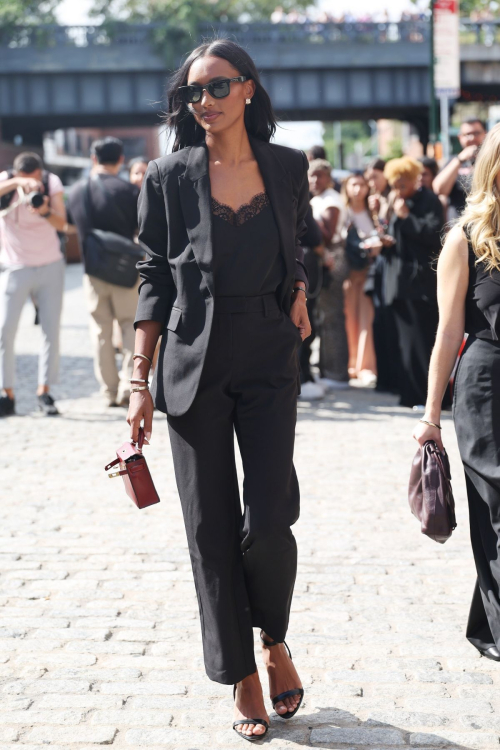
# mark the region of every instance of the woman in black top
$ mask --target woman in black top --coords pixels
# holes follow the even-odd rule
[[[152,388],[158,409],[167,413],[177,483],[183,510],[200,611],[206,671],[211,679],[235,686],[235,730],[246,739],[259,739],[267,732],[268,720],[254,657],[253,627],[260,627],[264,660],[268,670],[271,699],[278,715],[289,719],[298,709],[304,693],[297,673],[284,645],[296,572],[296,543],[290,528],[299,516],[299,490],[292,458],[299,378],[297,352],[300,342],[311,333],[306,308],[306,275],[299,241],[308,205],[307,161],[303,153],[269,144],[276,125],[269,98],[247,53],[232,41],[220,40],[197,47],[171,81],[168,121],[175,135],[174,153],[149,165],[139,207],[140,239],[149,256],[140,266],[142,280],[136,323],[135,385],[143,389],[132,393],[128,418],[134,440],[143,419],[146,437],[151,433],[153,401],[147,387],[149,365],[159,334],[163,338]],[[234,432],[237,438],[244,470],[243,513],[240,505],[234,453]]]
[[[438,310],[436,292],[436,274],[433,265],[440,253],[443,216],[441,204],[437,196],[426,188],[418,187],[421,165],[409,156],[387,162],[385,169],[385,174],[393,190],[392,214],[389,222],[388,235],[394,238],[394,262],[385,271],[386,298],[393,297],[393,309],[398,335],[400,354],[399,383],[400,405],[410,407],[424,404],[426,397],[428,367],[438,323]]]
[[[500,562],[498,554],[500,534],[500,251],[498,241],[500,221],[500,125],[496,125],[486,137],[476,162],[472,190],[459,223],[449,233],[441,254],[438,267],[439,326],[430,366],[428,396],[425,414],[413,434],[421,445],[432,439],[443,449],[440,431],[441,401],[466,331],[469,336],[455,376],[453,411],[461,458],[464,465],[469,506],[471,539],[477,572],[477,581],[473,596],[467,629],[467,639],[485,656],[500,662]]]

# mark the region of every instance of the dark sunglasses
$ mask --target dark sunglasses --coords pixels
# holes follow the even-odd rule
[[[230,82],[244,82],[249,79],[245,76],[238,77],[222,79],[207,84],[203,86],[199,85],[188,85],[179,87],[178,91],[183,99],[187,103],[198,103],[201,99],[205,89],[211,97],[219,99],[227,97],[230,92]]]

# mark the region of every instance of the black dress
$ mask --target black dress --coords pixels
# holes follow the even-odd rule
[[[209,342],[197,393],[188,411],[180,416],[167,416],[177,483],[181,500],[200,611],[206,673],[212,680],[233,685],[255,671],[253,627],[260,627],[275,640],[282,642],[286,636],[297,565],[296,543],[291,528],[299,516],[299,490],[293,459],[299,374],[297,353],[301,341],[300,332],[279,304],[276,293],[286,276],[278,229],[268,196],[263,192],[236,212],[212,199],[212,226],[214,289],[214,317]],[[235,433],[239,446],[244,472],[242,513],[235,464]]]
[[[469,507],[471,540],[477,572],[477,581],[472,600],[466,636],[476,648],[483,650],[495,645],[500,649],[500,561],[498,553],[500,542],[500,271],[486,271],[483,264],[475,265],[476,258],[469,244],[469,282],[467,295],[465,328],[469,336],[459,364],[455,379],[453,413],[459,448],[465,471]]]

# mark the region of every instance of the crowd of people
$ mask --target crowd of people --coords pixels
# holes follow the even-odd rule
[[[310,209],[307,218],[308,231],[302,239],[309,282],[307,306],[313,335],[304,341],[299,352],[303,400],[318,400],[328,391],[347,388],[354,378],[359,384],[398,394],[402,406],[420,408],[425,404],[427,371],[438,319],[435,264],[446,228],[462,213],[473,174],[475,155],[486,134],[485,123],[473,118],[462,123],[459,135],[462,151],[440,170],[434,158],[373,159],[363,171],[351,173],[341,185],[333,183],[331,166],[321,145],[309,150]],[[1,229],[0,320],[0,417],[15,413],[14,374],[14,341],[24,302],[31,297],[35,305],[42,334],[37,396],[40,409],[49,416],[58,413],[50,387],[57,382],[64,268],[61,238],[67,232],[77,232],[82,248],[91,229],[111,233],[137,243],[137,202],[148,161],[141,156],[129,161],[126,180],[122,142],[110,137],[91,145],[92,174],[71,187],[66,203],[60,178],[44,170],[40,156],[28,152],[18,155],[11,170],[0,173],[0,225]],[[137,303],[138,273],[132,285],[123,286],[118,278],[98,278],[87,272],[84,277],[85,296],[90,315],[95,374],[108,406],[128,405],[134,336],[133,321]],[[311,367],[312,345],[319,336],[319,368]],[[115,362],[117,344],[122,354],[120,370]],[[33,203],[32,196],[42,195],[40,206]],[[443,406],[451,404],[447,394]]]
[[[406,156],[388,161],[376,158],[362,171],[352,173],[339,185],[334,185],[331,167],[321,146],[315,147],[308,153],[312,216],[308,220],[316,223],[321,240],[307,249],[306,258],[312,283],[309,293],[309,314],[313,321],[313,337],[304,344],[301,355],[302,399],[321,399],[326,390],[347,388],[353,378],[365,385],[376,385],[377,390],[398,394],[402,406],[423,410],[426,397],[428,367],[438,321],[437,293],[435,267],[445,233],[462,213],[471,182],[476,154],[486,135],[486,125],[475,117],[462,123],[459,134],[462,150],[440,170],[434,158],[424,156],[417,160]],[[312,339],[320,336],[319,373],[315,376],[309,363]],[[447,392],[443,405],[449,407],[452,400]]]

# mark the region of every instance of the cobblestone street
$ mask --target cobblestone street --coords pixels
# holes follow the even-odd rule
[[[35,396],[39,329],[33,326],[33,306],[26,305],[17,341],[17,416],[3,421],[4,458],[1,471],[0,618],[0,750],[17,746],[26,750],[99,747],[192,750],[242,748],[243,741],[232,731],[232,688],[210,682],[204,674],[196,598],[170,455],[165,417],[157,413],[151,447],[145,451],[162,503],[140,512],[125,495],[121,480],[109,481],[102,467],[114,457],[114,448],[128,436],[124,409],[105,409],[93,373],[80,266],[68,267],[63,323],[61,383],[53,389],[62,417],[50,420],[37,414]],[[396,398],[354,388],[316,404],[300,403],[295,461],[301,485],[302,515],[295,528],[299,549],[299,571],[288,640],[305,687],[305,703],[296,718],[287,723],[272,715],[271,730],[263,743],[277,749],[306,747],[381,750],[403,748],[495,748],[500,742],[500,665],[479,657],[464,635],[475,575],[469,539],[465,486],[450,415],[444,417],[443,435],[450,454],[459,527],[444,547],[423,537],[407,505],[407,480],[416,444],[410,438],[415,415],[396,406]]]

